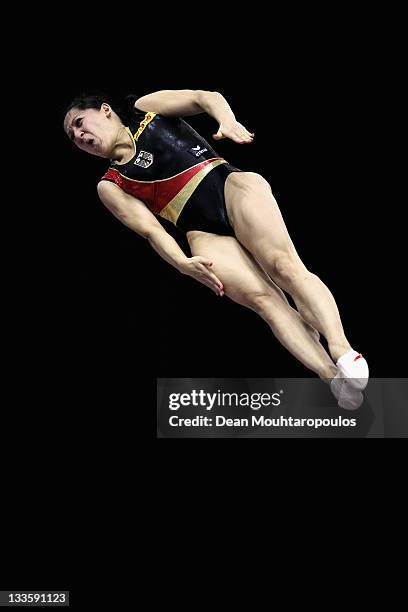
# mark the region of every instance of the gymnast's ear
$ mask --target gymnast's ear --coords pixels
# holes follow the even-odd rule
[[[107,117],[111,116],[112,112],[112,107],[111,109],[110,105],[105,102],[103,102],[101,106],[101,110],[103,110],[103,111]]]

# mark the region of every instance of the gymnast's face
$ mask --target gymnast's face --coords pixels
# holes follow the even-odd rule
[[[86,152],[100,157],[109,158],[113,146],[118,132],[119,119],[108,104],[103,103],[100,109],[89,108],[83,110],[76,108],[71,109],[64,118],[64,130],[77,147]]]

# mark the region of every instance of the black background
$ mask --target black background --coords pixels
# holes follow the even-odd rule
[[[372,66],[368,57],[309,50],[287,58],[283,47],[280,57],[256,54],[246,60],[229,60],[197,63],[196,70],[184,70],[176,58],[137,62],[132,72],[124,61],[99,73],[90,61],[81,64],[80,79],[70,72],[55,93],[55,104],[61,106],[79,91],[95,86],[118,97],[131,91],[141,95],[158,89],[197,88],[221,91],[242,123],[257,135],[251,146],[241,146],[225,141],[215,145],[216,150],[241,169],[260,172],[270,182],[298,252],[309,269],[321,277],[336,297],[347,335],[353,347],[365,354],[374,377],[404,375],[386,347],[392,340],[393,312],[398,311],[395,280],[394,250],[399,248],[390,229],[396,209],[387,165],[390,161],[384,125],[380,120],[381,98],[387,83],[381,83],[377,66]],[[268,326],[258,316],[225,298],[220,300],[207,289],[165,264],[145,241],[120,224],[98,201],[95,188],[107,164],[74,149],[57,123],[52,130],[54,158],[47,166],[49,190],[40,209],[33,209],[35,227],[42,218],[40,256],[45,259],[41,277],[45,284],[43,297],[56,285],[62,293],[47,322],[53,324],[56,335],[74,327],[78,356],[101,360],[106,368],[123,367],[132,371],[135,381],[142,375],[159,376],[313,376],[273,338]],[[217,128],[214,120],[204,115],[187,119],[208,140]]]
[[[270,182],[295,245],[308,268],[324,280],[336,298],[351,346],[367,355],[372,377],[406,376],[404,361],[398,360],[405,282],[402,268],[404,242],[402,164],[399,148],[402,137],[401,48],[397,17],[380,14],[307,15],[294,14],[284,22],[256,10],[222,17],[190,8],[187,15],[174,10],[170,22],[161,12],[142,7],[120,20],[114,7],[100,10],[101,24],[69,8],[53,22],[31,23],[27,37],[19,29],[19,55],[9,50],[2,74],[11,78],[3,102],[3,185],[8,194],[3,200],[3,229],[6,351],[5,385],[10,391],[2,420],[7,461],[2,465],[25,501],[28,490],[35,502],[19,504],[17,515],[8,501],[11,517],[25,527],[23,549],[34,532],[55,545],[46,556],[49,570],[60,583],[75,573],[104,542],[96,522],[113,500],[120,500],[121,507],[131,508],[136,453],[140,462],[139,480],[149,459],[139,458],[142,441],[155,434],[155,378],[163,376],[272,377],[312,375],[281,347],[261,318],[180,274],[163,262],[144,240],[120,224],[97,199],[96,185],[107,164],[74,149],[62,129],[62,109],[78,92],[95,87],[113,95],[182,88],[218,90],[226,97],[238,119],[257,136],[248,148],[229,142],[216,143],[216,150],[241,169],[259,172]],[[211,118],[200,116],[187,119],[209,141],[217,126]],[[68,568],[59,541],[64,533],[75,559]],[[86,538],[71,538],[71,524],[77,518],[86,529]],[[81,500],[75,512],[67,512],[67,499]],[[26,577],[35,575],[36,556]],[[69,28],[68,36],[60,30],[64,22]],[[52,490],[52,503],[43,493]],[[30,523],[23,517],[27,507]]]
[[[20,72],[17,109],[23,117],[18,154],[6,171],[13,197],[4,212],[12,217],[5,230],[11,307],[11,351],[20,364],[23,354],[26,385],[16,384],[17,394],[28,389],[49,406],[65,401],[71,408],[81,401],[92,411],[103,402],[116,408],[135,406],[142,389],[154,405],[156,377],[223,376],[233,377],[314,376],[276,341],[265,322],[252,312],[216,294],[167,265],[144,240],[118,222],[98,200],[95,186],[108,164],[75,149],[62,130],[63,108],[79,92],[97,88],[118,99],[128,93],[145,94],[155,90],[184,88],[218,90],[226,97],[239,121],[256,134],[254,144],[244,147],[226,140],[214,144],[217,152],[239,168],[261,173],[270,183],[296,247],[306,266],[326,283],[336,298],[350,345],[367,356],[372,377],[404,376],[404,363],[396,358],[401,332],[403,274],[398,269],[402,259],[401,192],[397,189],[402,165],[397,154],[399,119],[398,37],[386,48],[375,39],[375,30],[347,27],[347,45],[342,33],[331,27],[308,36],[289,29],[286,36],[267,36],[269,30],[259,22],[257,36],[220,37],[215,46],[199,32],[192,38],[139,35],[135,40],[116,39],[103,45],[85,44],[81,33],[76,44],[73,29],[69,45],[50,32],[47,49],[35,48]],[[187,119],[209,141],[218,127],[212,118],[202,115]]]

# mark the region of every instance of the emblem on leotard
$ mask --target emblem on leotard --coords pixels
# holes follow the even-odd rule
[[[208,151],[208,149],[206,148],[200,148],[200,145],[195,146],[197,147],[192,147],[190,150],[192,154],[196,157],[198,157],[203,154],[203,153]]]
[[[145,151],[141,150],[143,151],[140,151],[134,163],[134,164],[144,168],[146,168],[152,165],[153,161],[153,154],[149,152]]]

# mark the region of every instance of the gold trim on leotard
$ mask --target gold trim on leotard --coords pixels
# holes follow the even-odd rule
[[[216,167],[227,162],[223,159],[219,159],[213,161],[200,170],[177,194],[160,212],[159,215],[175,224],[183,209],[192,194],[208,173]]]
[[[142,133],[149,123],[153,120],[156,115],[156,113],[152,112],[147,112],[144,118],[140,123],[139,127],[137,131],[133,137],[137,143],[138,139]]]

